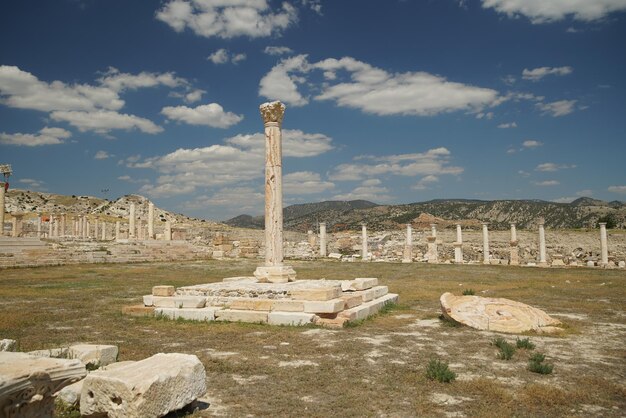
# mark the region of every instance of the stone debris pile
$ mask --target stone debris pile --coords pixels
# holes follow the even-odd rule
[[[201,321],[222,321],[264,323],[272,325],[282,325],[299,326],[314,324],[331,327],[341,327],[347,322],[362,320],[377,313],[385,304],[398,302],[398,294],[388,293],[387,286],[378,285],[378,278],[357,278],[353,280],[301,280],[285,283],[259,283],[255,277],[225,278],[223,282],[181,287],[176,289],[172,286],[154,286],[152,294],[143,297],[145,309],[154,309],[154,314],[174,319],[178,318]]]

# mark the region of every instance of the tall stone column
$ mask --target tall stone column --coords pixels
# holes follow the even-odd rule
[[[94,221],[94,236],[95,240],[98,240],[99,238],[98,232],[99,226],[99,220],[96,218]]]
[[[511,222],[510,226],[511,230],[510,251],[510,265],[519,265],[519,254],[517,237],[516,232],[516,224]]]
[[[151,202],[149,202],[148,207],[148,236],[147,238],[152,241],[155,237],[154,230],[154,204]]]
[[[53,219],[53,233],[55,238],[58,238],[59,236],[59,217],[57,216],[56,215]]]
[[[85,238],[91,238],[91,229],[90,231],[91,225],[89,220],[87,217],[86,221],[85,230]]]
[[[456,242],[454,243],[455,259],[455,263],[463,263],[462,239],[462,229],[460,224],[456,224],[456,237],[457,235]]]
[[[320,241],[320,257],[326,257],[327,253],[327,248],[326,239],[327,241],[326,232],[326,223],[322,221],[319,225]]]
[[[107,235],[106,234],[106,230],[107,224],[104,220],[102,223],[102,233],[101,238],[103,241],[106,240]]]
[[[115,226],[115,240],[120,240],[121,238],[120,233],[121,225],[121,221],[117,220]]]
[[[64,237],[66,234],[66,215],[64,212],[61,216],[60,233],[60,235]]]
[[[254,274],[260,282],[282,283],[295,280],[296,274],[292,267],[283,265],[283,228],[282,185],[282,136],[281,127],[286,106],[277,101],[269,103],[265,103],[260,106],[260,112],[264,123],[265,135],[265,265],[257,268]]]
[[[135,205],[134,203],[130,203],[129,214],[129,234],[128,238],[130,239],[134,239],[136,238],[135,217]]]
[[[1,181],[0,182],[0,237],[4,235],[4,231],[5,211],[5,182]]]
[[[13,238],[17,238],[19,236],[19,232],[18,223],[19,222],[18,217],[16,214],[13,214],[12,231],[12,236]]]
[[[52,238],[53,236],[53,216],[50,214],[48,217],[48,238]]]
[[[483,241],[483,264],[488,264],[490,263],[489,254],[489,240],[488,225],[487,221],[482,223]]]
[[[172,239],[172,230],[171,223],[169,220],[167,221],[166,222],[164,234],[164,237],[166,241],[171,241]]]
[[[362,250],[361,248],[362,261],[368,260],[368,243],[367,228],[365,223],[361,223],[362,229]]]
[[[408,263],[412,262],[413,256],[413,249],[412,230],[412,226],[409,222],[406,226],[406,239],[403,257],[402,262],[404,263]]]
[[[547,266],[546,247],[545,235],[544,224],[545,222],[543,218],[538,221],[539,237],[539,266],[543,267]]]
[[[606,223],[599,223],[600,229],[601,254],[601,261],[600,266],[607,266],[608,264],[608,245],[606,227]]]

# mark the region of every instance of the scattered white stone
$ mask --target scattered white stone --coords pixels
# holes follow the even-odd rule
[[[90,364],[97,367],[104,366],[117,362],[118,351],[118,347],[113,345],[78,344],[69,347],[68,354],[68,358],[76,358],[80,360],[85,364]]]
[[[91,374],[85,379],[81,394],[80,405],[81,415],[107,414],[109,418],[139,418],[160,417],[185,406],[206,393],[206,373],[204,367],[198,358],[193,355],[174,353],[165,354],[161,353],[121,368]]]
[[[15,340],[9,339],[3,339],[1,340],[0,341],[0,352],[12,352],[16,351],[17,346],[17,342]]]
[[[279,362],[279,367],[294,367],[315,366],[319,366],[319,364],[309,360],[295,360],[293,361],[283,361]]]

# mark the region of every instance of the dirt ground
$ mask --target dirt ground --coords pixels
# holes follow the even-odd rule
[[[250,275],[259,261],[253,260],[156,264],[112,265],[87,265],[0,270],[0,338],[17,339],[22,352],[80,342],[115,344],[120,348],[119,360],[139,360],[159,352],[183,352],[197,355],[206,367],[208,391],[204,408],[193,413],[193,417],[210,416],[444,416],[451,417],[474,416],[626,416],[626,272],[622,270],[580,269],[547,269],[498,266],[469,266],[377,263],[291,262],[301,279],[375,277],[401,298],[399,304],[386,312],[355,326],[337,330],[230,323],[202,323],[122,316],[121,306],[135,304],[157,284],[188,285],[218,281],[227,276]],[[534,351],[518,350],[510,361],[498,359],[491,341],[500,334],[453,326],[439,319],[439,297],[445,290],[458,294],[470,288],[478,295],[509,298],[536,306],[564,322],[564,332],[556,336],[527,335],[536,346]],[[458,377],[451,384],[428,380],[425,371],[431,358],[445,361]],[[534,352],[543,353],[554,368],[553,374],[541,375],[527,371],[528,357]],[[512,344],[517,336],[503,335]]]

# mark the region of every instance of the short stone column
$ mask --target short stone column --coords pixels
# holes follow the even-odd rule
[[[516,232],[516,224],[511,222],[510,226],[511,230],[510,251],[510,258],[509,265],[519,265],[519,253],[517,237]]]
[[[130,203],[129,212],[129,239],[134,239],[136,238],[136,234],[135,221],[136,223],[135,214],[135,205],[134,203]]]
[[[106,228],[107,228],[107,224],[104,220],[102,223],[102,233],[101,238],[103,241],[107,239]]]
[[[426,255],[428,263],[439,263],[438,257],[438,253],[437,238],[436,224],[431,224],[431,236],[426,237],[427,243],[427,251]]]
[[[455,263],[463,263],[463,252],[462,247],[463,243],[462,238],[462,229],[460,224],[456,224],[456,242],[454,243]]]
[[[327,241],[326,232],[326,223],[322,221],[319,225],[320,245],[320,257],[326,257],[327,253],[327,248],[326,239]]]
[[[546,249],[546,245],[544,225],[545,221],[541,218],[538,222],[539,238],[539,267],[546,267],[547,265]]]
[[[296,274],[292,267],[283,265],[283,204],[282,181],[282,136],[281,127],[286,107],[280,102],[263,103],[259,109],[264,123],[265,139],[265,264],[257,268],[254,273],[255,277],[261,282],[282,283],[295,280]]]
[[[89,219],[87,217],[86,221],[85,230],[85,237],[89,239],[90,237],[91,239],[91,224]]]
[[[164,239],[167,241],[171,241],[172,239],[172,228],[170,220],[166,221],[166,222],[164,234]]]
[[[121,230],[121,221],[117,220],[115,226],[115,240],[120,240],[121,238],[120,232]]]
[[[5,211],[5,182],[0,181],[0,236],[4,236],[4,231]]]
[[[37,237],[40,238],[41,238],[42,234],[42,223],[41,216],[42,215],[38,214],[37,219]]]
[[[148,235],[147,239],[152,240],[155,238],[154,229],[154,204],[151,202],[149,202],[148,207],[148,220],[147,218],[148,226]]]
[[[12,232],[12,236],[15,238],[19,237],[19,236],[21,232],[21,227],[22,215],[19,215],[14,213],[13,215]]]
[[[53,222],[53,236],[56,238],[60,237],[59,236],[59,218],[60,217],[56,216],[52,218]]]
[[[362,261],[365,261],[369,259],[368,254],[368,243],[367,228],[365,223],[361,223],[362,229],[362,242],[361,251]]]
[[[483,221],[482,225],[483,239],[483,264],[489,264],[490,262],[489,236],[488,227],[488,223]]]
[[[606,223],[602,222],[603,223],[599,223],[600,229],[601,254],[601,258],[600,265],[604,267],[608,265],[608,244],[606,228]]]
[[[53,216],[50,214],[48,217],[48,238],[52,238],[53,236]]]
[[[405,263],[411,263],[413,258],[413,249],[412,230],[412,226],[409,222],[406,226],[406,238],[404,252],[402,262]]]
[[[137,222],[137,228],[136,226],[137,232],[137,236],[136,236],[138,240],[143,240],[144,238],[144,232],[143,221],[140,219],[138,219]]]
[[[66,235],[66,214],[64,213],[62,214],[61,215],[60,234],[60,236],[65,237]]]
[[[99,221],[97,217],[94,221],[94,236],[95,240],[98,240],[99,238],[99,233],[98,235],[99,227]]]

